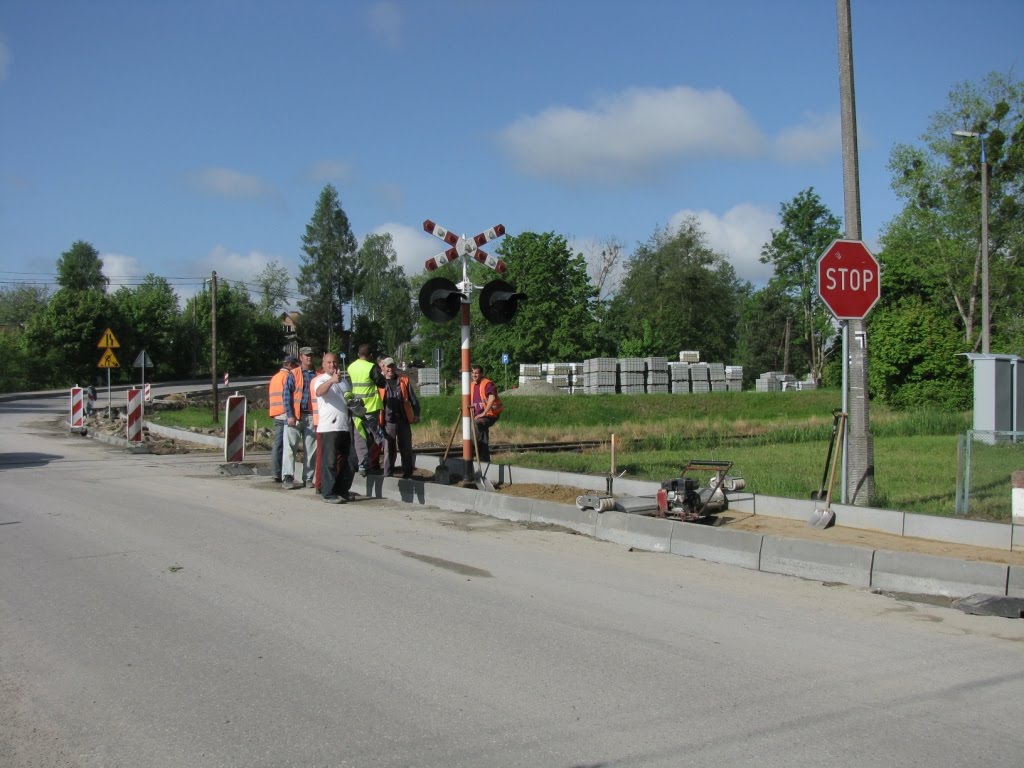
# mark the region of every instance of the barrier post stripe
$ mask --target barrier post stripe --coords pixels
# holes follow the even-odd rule
[[[69,422],[71,430],[81,430],[84,426],[84,389],[76,386],[71,388],[70,395],[70,415]]]
[[[225,409],[226,426],[225,431],[225,461],[232,462],[244,462],[245,444],[246,400],[244,396],[234,395],[227,398]]]
[[[142,390],[133,388],[128,390],[127,395],[128,418],[127,429],[127,438],[128,442],[142,442],[142,436],[143,413],[142,402]]]

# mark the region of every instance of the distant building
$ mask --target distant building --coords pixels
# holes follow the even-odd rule
[[[297,336],[297,321],[301,313],[296,311],[292,312],[285,311],[280,314],[279,319],[281,323],[281,328],[286,340],[283,351],[283,355],[293,355],[297,357],[299,346]]]

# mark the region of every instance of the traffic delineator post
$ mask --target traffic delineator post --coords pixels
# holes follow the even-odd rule
[[[142,442],[143,409],[142,390],[133,388],[128,390],[127,395],[127,441],[130,443],[138,443]]]
[[[70,405],[69,420],[70,430],[74,432],[85,432],[84,417],[85,408],[84,399],[84,389],[80,387],[76,386],[71,388],[70,393]]]
[[[225,461],[232,462],[244,462],[245,451],[246,397],[236,394],[227,398],[225,406]]]

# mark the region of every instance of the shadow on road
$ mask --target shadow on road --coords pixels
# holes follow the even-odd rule
[[[17,468],[37,467],[44,466],[52,461],[64,458],[63,456],[51,454],[28,452],[23,453],[17,452],[12,453],[0,453],[0,470],[6,469]]]

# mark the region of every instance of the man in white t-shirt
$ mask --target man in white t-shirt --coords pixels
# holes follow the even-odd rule
[[[340,367],[337,355],[329,352],[322,357],[324,372],[312,380],[311,389],[317,399],[318,426],[316,431],[320,434],[321,488],[322,498],[326,503],[340,504],[349,500],[353,474],[349,459],[351,447],[351,421],[345,395],[352,391],[351,383],[345,371]]]

